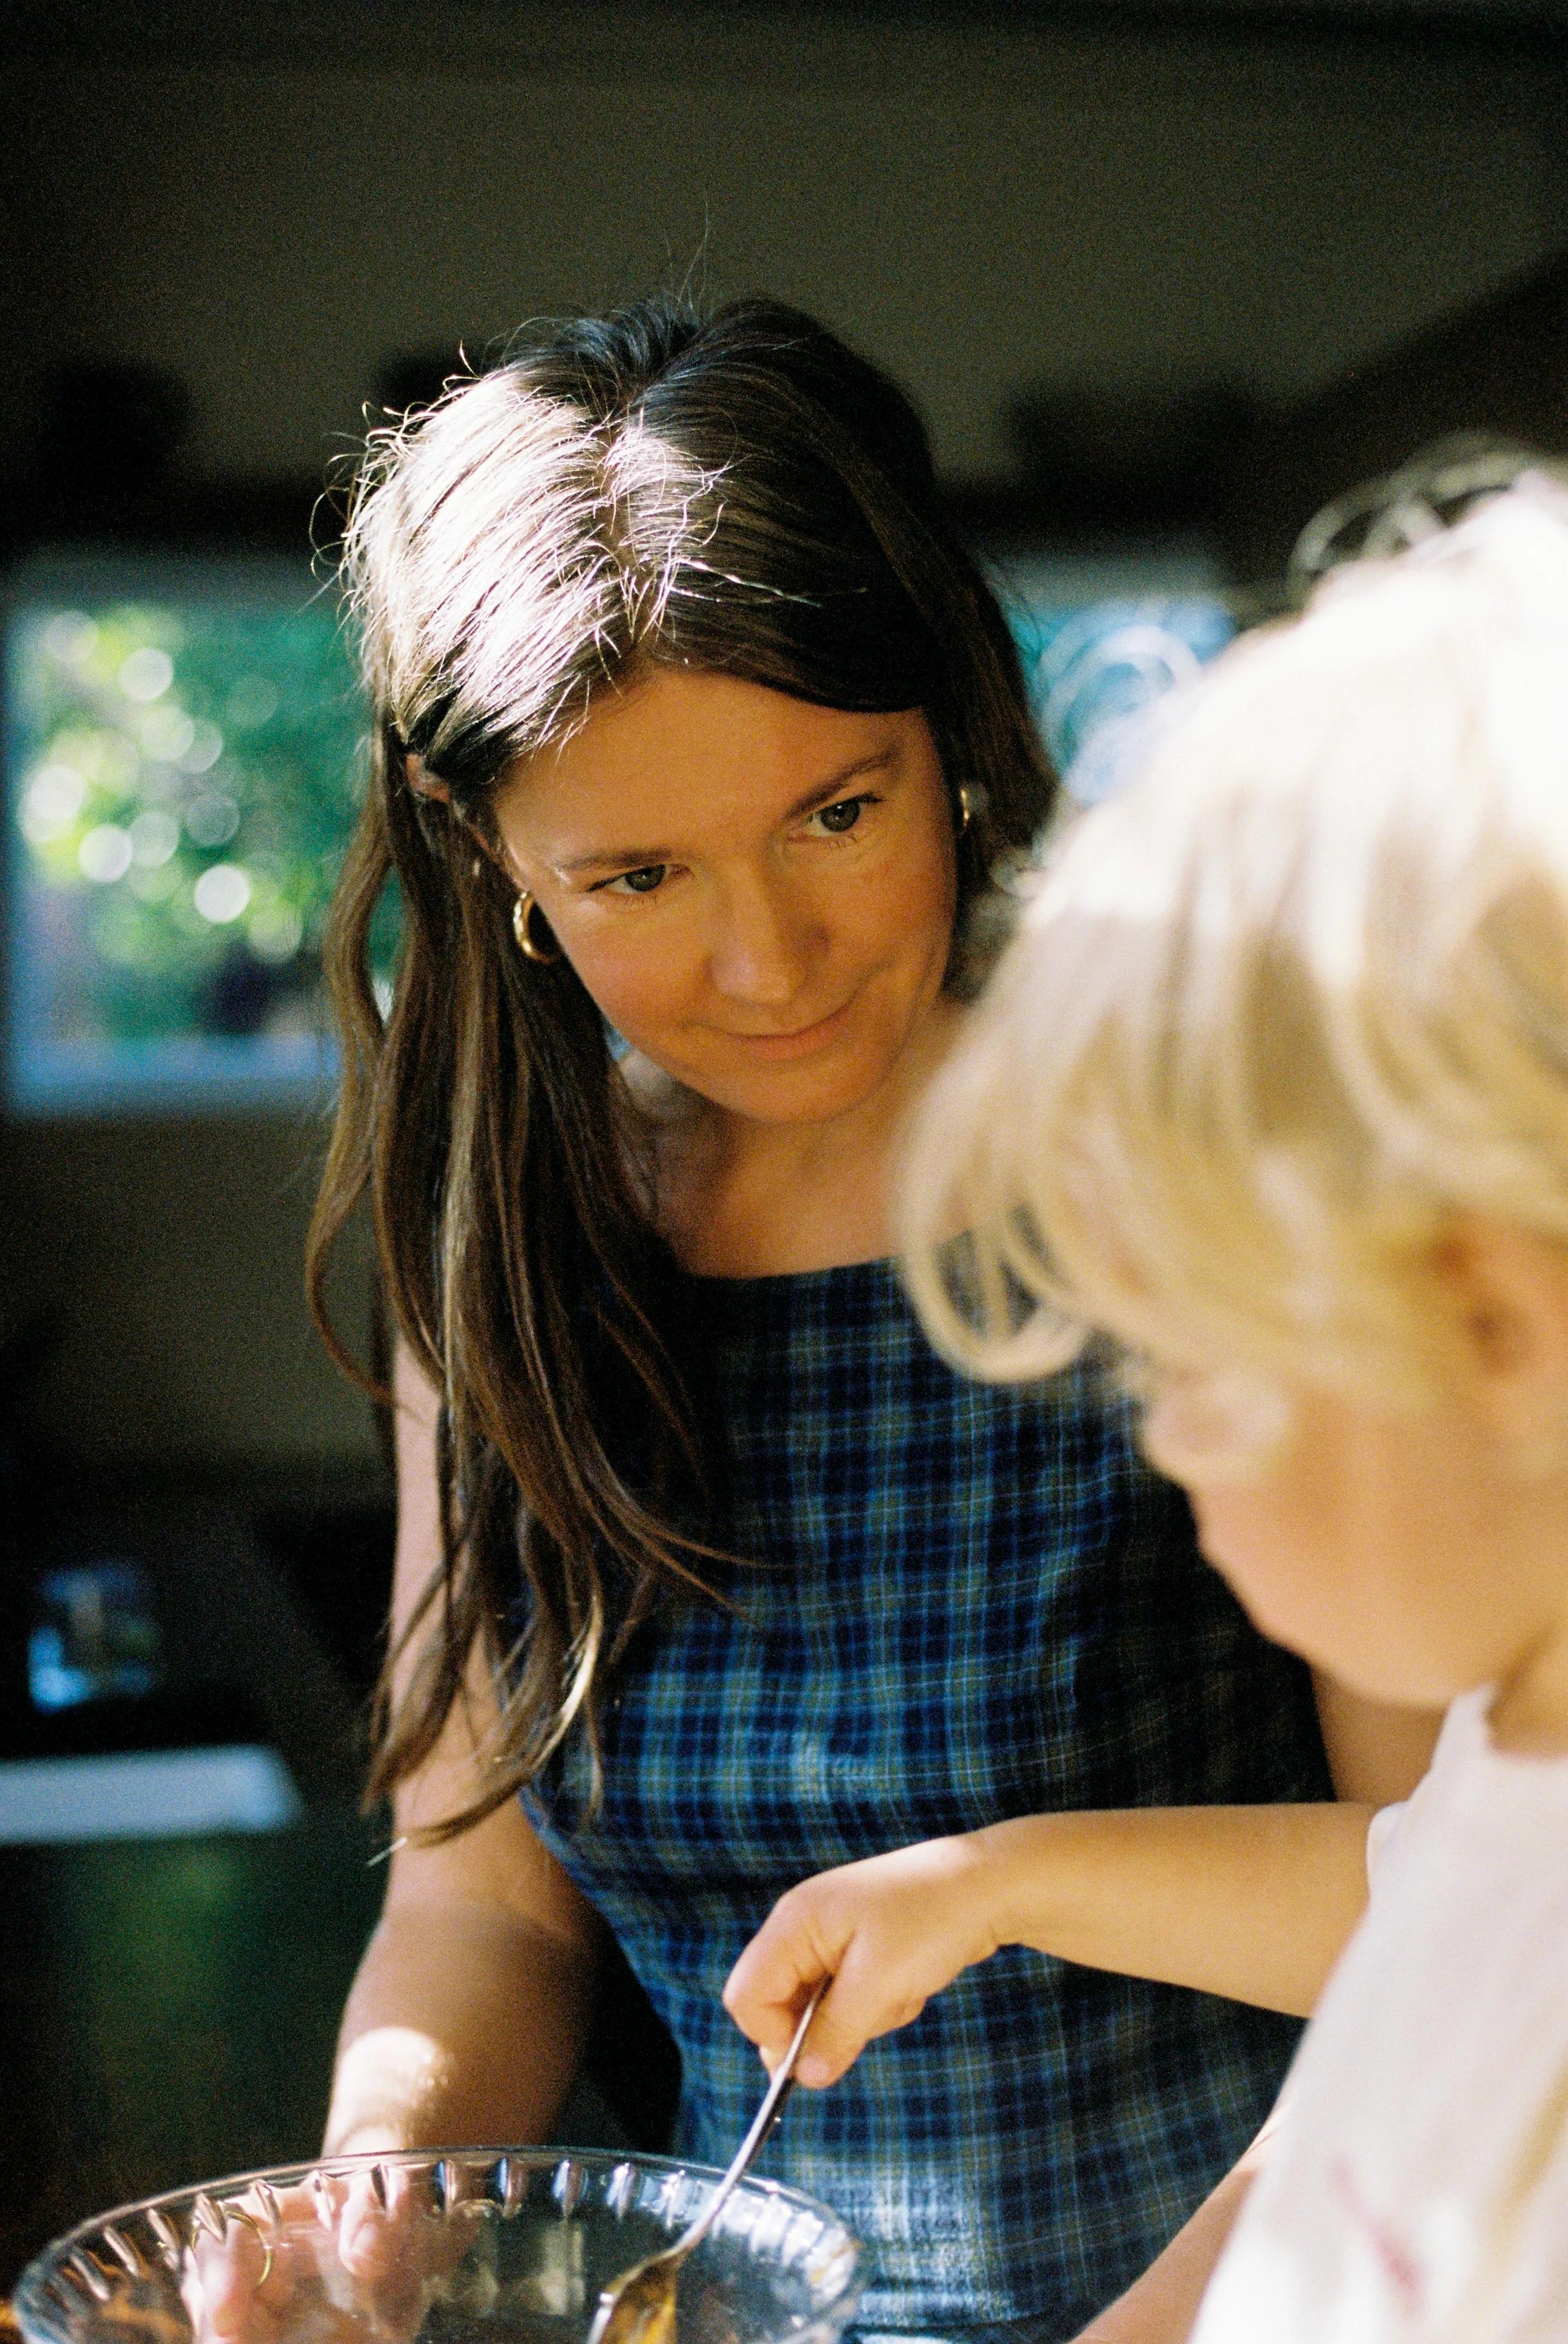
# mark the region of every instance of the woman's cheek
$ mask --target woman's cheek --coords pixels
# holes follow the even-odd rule
[[[889,865],[879,875],[879,884],[866,891],[872,921],[878,931],[878,941],[909,945],[916,938],[924,939],[927,951],[939,951],[945,962],[951,946],[956,909],[956,865],[951,838],[938,830],[929,829],[917,834],[909,852],[889,859]],[[947,819],[944,806],[941,822]]]
[[[603,1016],[623,1037],[640,1046],[668,1023],[683,990],[678,965],[673,953],[651,951],[643,939],[632,943],[592,935],[565,941],[565,948],[575,972]]]

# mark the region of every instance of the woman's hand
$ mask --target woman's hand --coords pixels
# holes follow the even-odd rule
[[[186,2255],[181,2290],[196,2344],[273,2344],[286,2329],[298,2344],[404,2344],[417,2334],[432,2297],[471,2246],[473,2226],[433,2208],[420,2177],[389,2160],[379,2176],[369,2166],[349,2173],[322,2170],[284,2193],[248,2193],[222,2204],[223,2236],[198,2231]]]
[[[989,1923],[989,1876],[979,1834],[934,1840],[846,1865],[809,1879],[786,1893],[734,1966],[723,1990],[724,2006],[772,2068],[787,2046],[806,1995],[824,1976],[833,1980],[813,2023],[795,2073],[802,2083],[818,2088],[837,2081],[872,2038],[909,2023],[963,1969],[989,1956],[999,1942]]]

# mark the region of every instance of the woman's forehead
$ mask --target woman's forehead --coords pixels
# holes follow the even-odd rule
[[[912,740],[929,737],[919,712],[866,712],[823,707],[744,680],[704,672],[669,668],[602,701],[570,737],[519,763],[496,793],[497,817],[508,836],[536,843],[553,864],[587,854],[619,860],[618,850],[671,844],[708,826],[774,822],[819,793],[901,763]]]

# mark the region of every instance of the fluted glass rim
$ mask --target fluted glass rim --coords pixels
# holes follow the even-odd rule
[[[133,2199],[85,2219],[49,2243],[24,2268],[12,2295],[12,2309],[27,2344],[77,2344],[110,2296],[110,2280],[150,2275],[153,2261],[173,2273],[198,2231],[219,2239],[227,2234],[226,2206],[242,2195],[308,2187],[316,2177],[344,2177],[376,2168],[431,2173],[449,2209],[457,2201],[443,2168],[460,2173],[470,2187],[477,2174],[501,2193],[492,2199],[504,2218],[523,2210],[514,2177],[555,2169],[551,2192],[568,2220],[584,2205],[590,2181],[602,2184],[599,2201],[619,2214],[636,2207],[655,2215],[674,2237],[694,2218],[721,2177],[720,2169],[693,2159],[594,2147],[482,2144],[396,2151],[367,2150],[248,2170]],[[807,2274],[813,2299],[810,2316],[792,2331],[791,2344],[831,2344],[848,2324],[865,2281],[863,2248],[839,2215],[803,2189],[753,2173],[740,2180],[718,2228],[732,2234],[769,2208],[789,2209],[793,2222],[815,2222],[815,2235],[799,2238],[797,2263],[810,2251],[823,2282]],[[652,2206],[639,2193],[640,2182],[659,2183]],[[132,2225],[144,2228],[152,2245],[138,2244]],[[248,2208],[228,2219],[255,2220]]]

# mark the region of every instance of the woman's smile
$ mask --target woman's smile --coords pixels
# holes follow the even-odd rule
[[[740,1043],[750,1055],[772,1061],[809,1056],[839,1039],[849,1023],[859,997],[858,991],[846,1003],[820,1019],[789,1031],[752,1035],[729,1031],[725,1038]]]

